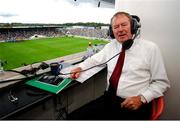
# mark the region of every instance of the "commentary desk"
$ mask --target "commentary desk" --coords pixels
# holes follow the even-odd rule
[[[81,83],[77,81],[73,81],[64,89],[59,93],[57,94],[53,94],[49,92],[27,85],[23,82],[18,82],[2,88],[0,90],[0,119],[26,119],[30,120],[34,119],[39,120],[44,119],[42,120],[57,119],[66,119],[69,113],[94,100],[103,94],[104,90],[105,90],[106,80],[106,69],[107,68],[103,67],[100,69],[90,70],[92,73],[89,75],[85,72],[79,81],[86,81],[82,83]],[[71,66],[70,68],[66,68],[61,72],[67,73],[69,69],[70,71]],[[16,99],[18,100],[13,102],[9,100],[11,100],[12,96]]]

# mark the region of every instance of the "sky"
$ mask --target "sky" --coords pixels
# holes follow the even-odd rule
[[[65,23],[74,22],[72,23],[81,22],[95,22],[110,23],[110,19],[114,13],[116,11],[115,10],[114,6],[110,3],[102,2],[101,0],[101,5],[99,8],[98,5],[99,0],[0,0],[0,23],[29,23],[44,23],[49,24],[54,23],[52,24],[61,23]]]

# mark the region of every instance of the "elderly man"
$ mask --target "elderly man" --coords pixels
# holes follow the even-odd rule
[[[80,117],[74,119],[149,119],[150,114],[151,110],[151,101],[156,98],[162,96],[169,86],[170,88],[170,83],[168,79],[161,54],[159,49],[156,44],[150,41],[144,40],[137,38],[139,26],[138,21],[126,12],[118,12],[111,18],[111,23],[112,33],[115,38],[115,40],[109,43],[98,53],[89,58],[83,62],[76,68],[71,71],[72,72],[71,77],[75,79],[79,77],[82,70],[92,67],[92,66],[107,62],[107,67],[108,71],[107,76],[107,85],[106,90],[103,96],[89,104],[89,110],[88,114],[81,114],[82,118]],[[118,58],[118,56],[109,61],[107,60],[112,57],[118,53],[120,53]],[[98,114],[96,116],[94,112]],[[89,114],[92,113],[92,115]]]

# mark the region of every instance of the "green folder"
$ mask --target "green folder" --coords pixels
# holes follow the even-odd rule
[[[62,82],[57,85],[50,84],[43,82],[39,81],[35,79],[30,80],[26,82],[26,84],[31,86],[39,88],[43,90],[49,91],[49,92],[57,94],[61,91],[69,84],[71,84],[69,83],[73,80],[69,78],[65,78]]]

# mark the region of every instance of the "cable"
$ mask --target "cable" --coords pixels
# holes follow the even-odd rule
[[[23,74],[22,72],[14,70],[7,70],[5,71],[14,72],[20,74],[27,77],[27,74]]]
[[[118,53],[105,62],[91,67],[84,70],[79,71],[82,72],[87,71],[93,68],[103,66],[104,65],[114,58],[122,52],[120,52]],[[13,79],[8,80],[0,81],[0,84],[3,83],[11,82],[15,81],[22,80],[34,77],[41,75],[43,74],[39,74],[37,75],[32,76],[28,77],[29,76],[25,75],[26,77],[25,78]],[[71,72],[69,73],[59,73],[59,75],[65,75],[74,74]],[[13,70],[7,70],[10,71],[22,74],[21,72]],[[24,74],[23,73],[23,75],[24,75]]]
[[[104,65],[114,58],[122,52],[120,52],[118,53],[105,62],[91,67],[80,71],[78,72],[82,72],[87,71],[93,68],[103,66]],[[125,46],[126,46],[125,49],[129,49],[130,48],[129,45],[126,45],[128,44],[130,44],[130,47],[132,45],[135,38],[140,34],[140,32],[136,32],[133,38],[126,41],[124,42],[128,42],[126,44]],[[71,72],[69,73],[61,73],[58,75],[67,75],[75,73],[78,73],[76,72]],[[132,42],[132,43],[128,43],[130,42]],[[126,43],[123,43],[123,45],[124,44]]]
[[[40,76],[41,75],[45,73],[40,73],[42,74],[38,74],[31,76],[27,76],[23,78],[14,79],[4,80],[1,81],[0,79],[0,84],[4,83],[17,81],[20,80],[25,80],[29,79]]]
[[[103,66],[104,65],[114,58],[122,52],[120,52],[118,53],[105,62],[91,67],[80,71],[78,72],[82,72],[87,71],[93,68]],[[60,75],[66,75],[73,74],[75,72],[72,72],[68,73],[60,73]]]

